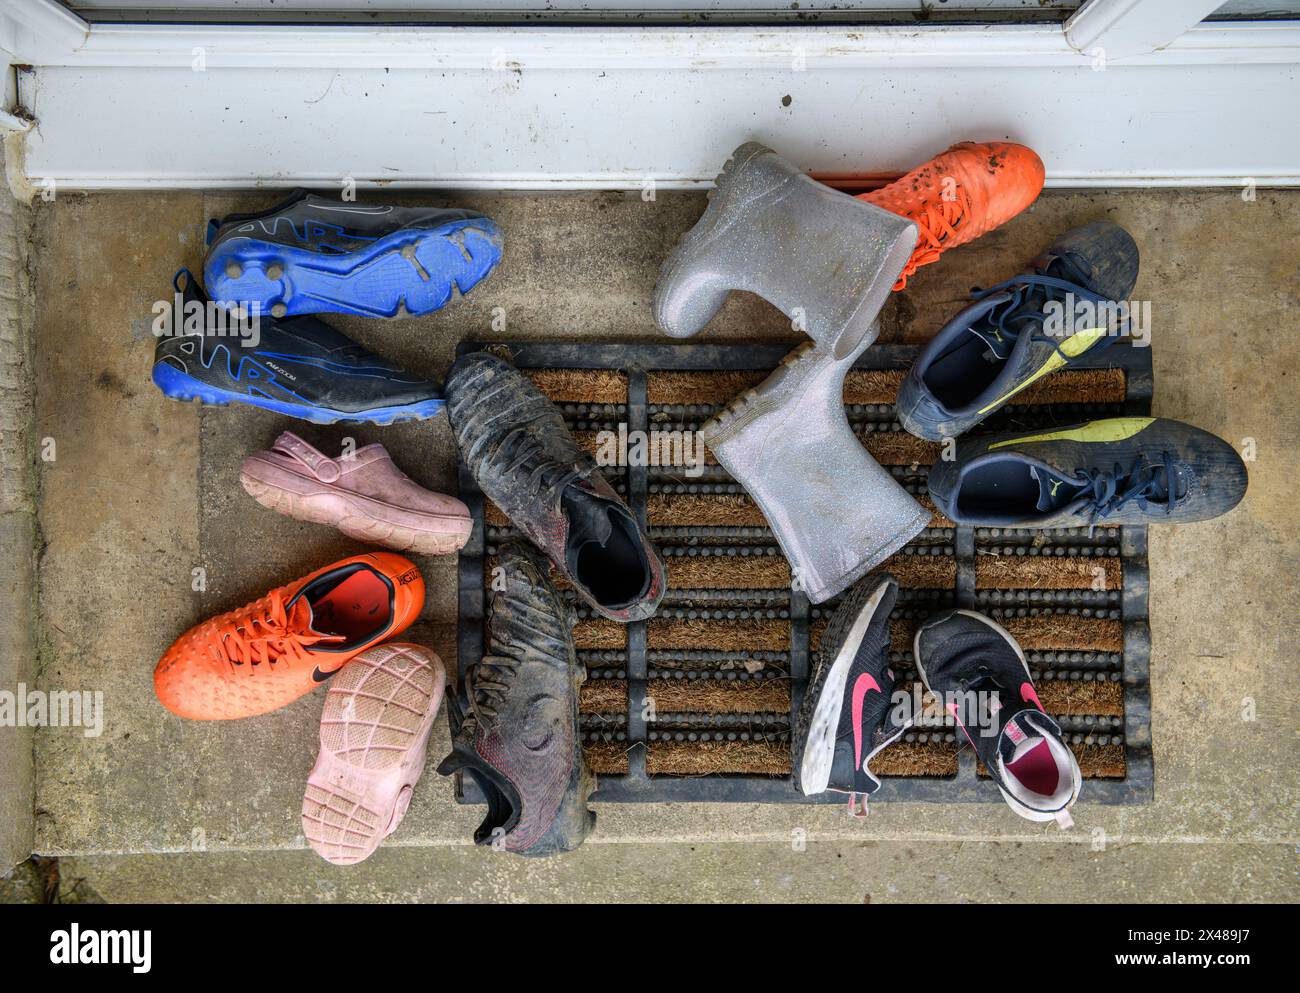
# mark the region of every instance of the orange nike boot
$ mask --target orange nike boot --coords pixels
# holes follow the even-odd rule
[[[937,261],[944,250],[965,244],[1006,222],[1029,206],[1041,191],[1045,176],[1044,166],[1037,154],[1026,146],[1005,142],[961,142],[883,189],[861,195],[857,198],[916,222],[919,233],[915,249],[893,289],[904,289],[908,279],[919,267]]]
[[[330,677],[360,653],[404,631],[418,617],[424,602],[425,584],[415,564],[399,555],[379,551],[342,560],[276,590],[245,606],[200,623],[180,637],[163,656],[154,673],[155,692],[165,708],[183,717],[208,720],[241,718],[268,713],[299,698]]]

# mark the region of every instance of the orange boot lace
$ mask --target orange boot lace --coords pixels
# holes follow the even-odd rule
[[[215,661],[239,665],[246,664],[276,663],[280,661],[301,662],[307,659],[307,649],[312,645],[323,642],[339,642],[345,640],[342,636],[325,635],[310,629],[310,612],[304,600],[290,615],[280,592],[273,593],[228,615],[212,629],[208,649]]]
[[[954,196],[950,200],[941,196],[938,200],[927,200],[918,211],[905,215],[915,222],[918,228],[917,245],[894,286],[894,292],[906,288],[908,278],[920,267],[937,261],[947,246],[947,242],[957,236],[957,227],[968,214],[970,207],[966,193],[960,184],[956,184]]]

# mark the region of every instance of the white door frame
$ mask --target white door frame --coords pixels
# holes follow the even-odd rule
[[[758,137],[787,151],[806,168],[830,172],[895,171],[961,137],[1011,137],[1039,148],[1055,186],[1300,184],[1300,136],[1278,122],[1294,119],[1300,28],[1293,22],[1198,23],[1214,0],[1092,0],[1063,24],[880,27],[768,25],[753,27],[440,27],[87,22],[52,0],[0,0],[0,48],[34,69],[20,73],[16,124],[29,115],[38,122],[26,139],[23,178],[75,188],[234,187],[330,184],[345,177],[360,184],[484,188],[692,187],[707,183],[737,138]]]

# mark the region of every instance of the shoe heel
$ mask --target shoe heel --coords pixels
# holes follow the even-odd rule
[[[807,341],[782,358],[778,366],[766,380],[736,397],[701,427],[700,432],[706,443],[717,455],[717,447],[723,445],[753,420],[770,410],[776,404],[771,395],[792,375],[797,375],[793,368],[810,352],[817,347],[815,342]]]

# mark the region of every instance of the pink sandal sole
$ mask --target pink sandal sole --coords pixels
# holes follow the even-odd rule
[[[303,832],[311,848],[334,864],[352,864],[367,859],[402,820],[425,763],[428,738],[444,695],[446,675],[439,657],[429,650],[412,644],[385,644],[368,650],[346,665],[330,682],[321,719],[321,750],[307,782],[302,811]]]

